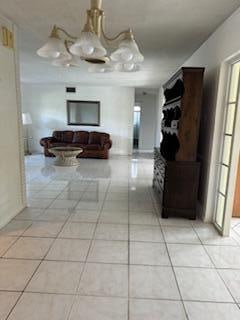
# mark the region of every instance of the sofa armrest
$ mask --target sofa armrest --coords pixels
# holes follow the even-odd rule
[[[48,144],[53,142],[57,142],[57,140],[55,138],[51,137],[44,137],[46,138],[42,138],[40,141],[40,145],[44,147],[44,146],[48,146]]]
[[[112,145],[112,143],[111,139],[107,139],[104,137],[102,138],[101,139],[101,147],[103,147],[105,149],[110,149]]]

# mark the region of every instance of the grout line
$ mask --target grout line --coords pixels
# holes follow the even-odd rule
[[[159,219],[158,218],[160,228],[161,230],[165,245],[167,254],[170,262],[171,268],[173,273],[177,288],[179,293],[180,299],[181,300],[185,315],[187,320],[189,319],[188,314],[186,308],[184,304],[183,298],[181,293],[177,278],[172,262],[171,258],[167,244],[165,237],[165,235],[163,231],[162,226],[160,223]],[[156,211],[156,216],[158,212],[159,214],[159,212],[156,207],[154,202],[153,200],[154,207]]]
[[[85,272],[88,261],[89,254],[95,239],[94,240],[98,224],[101,214],[102,209],[104,204],[104,201],[103,201],[99,216],[98,217],[97,221],[95,225],[94,231],[91,240],[90,238],[90,242],[88,250],[86,257],[85,262],[82,269],[78,282],[77,286],[75,287],[77,288],[76,292],[78,292],[80,287],[80,285],[84,272]],[[74,303],[77,301],[76,297],[73,301],[69,310],[68,316],[67,316],[66,320],[69,320],[73,307]],[[105,193],[105,197],[104,200],[106,198],[106,194]],[[108,189],[109,187],[109,183],[107,188]]]
[[[66,223],[67,223],[68,219],[67,219],[65,223],[62,226],[59,231],[56,235],[55,239],[51,244],[49,248],[46,252],[42,259],[38,259],[39,263],[35,270],[28,281],[26,282],[25,286],[22,291],[17,300],[11,309],[6,318],[6,320],[10,318],[9,317],[11,314],[13,310],[19,301],[23,294],[26,290],[27,287],[39,269],[40,266],[44,260],[50,250],[53,246],[56,240],[58,235],[59,235]],[[25,232],[28,228],[24,231]]]
[[[24,293],[38,294],[47,295],[54,295],[58,296],[58,295],[78,297],[86,297],[84,296],[91,297],[97,297],[119,299],[124,299],[128,300],[126,296],[118,296],[104,295],[84,294],[84,295],[76,293],[67,293],[61,292],[63,293],[55,292],[47,292],[29,291],[25,291]],[[141,300],[160,301],[176,301],[181,302],[181,300],[180,299],[162,298],[150,298],[146,297],[142,296],[144,297],[132,297],[131,300]],[[223,304],[227,304],[236,305],[236,303],[234,302],[226,302],[203,300],[198,300],[192,299],[194,300],[188,299],[186,299],[182,302],[193,302],[206,303]],[[22,291],[10,290],[0,290],[0,292],[5,292],[22,293]]]
[[[224,286],[227,290],[230,295],[235,303],[237,304],[237,302],[224,280],[219,271],[214,261],[206,249],[201,240],[201,239],[198,234],[196,230],[194,228],[194,230],[200,241],[205,252],[208,256],[214,267],[214,269],[217,273],[221,281],[223,282]]]

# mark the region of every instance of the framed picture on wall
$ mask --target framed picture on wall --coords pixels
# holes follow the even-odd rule
[[[71,100],[67,100],[67,124],[69,125],[94,126],[100,126],[100,101],[83,101]]]

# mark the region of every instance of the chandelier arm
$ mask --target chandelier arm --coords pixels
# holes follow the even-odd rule
[[[131,33],[132,34],[131,30],[130,29],[126,30],[123,31],[118,34],[114,37],[111,38],[106,35],[104,31],[103,20],[102,18],[101,23],[101,33],[104,39],[108,42],[110,42],[117,41],[120,37],[125,36]]]
[[[74,44],[74,41],[72,40],[65,40],[64,42],[66,49],[69,54],[71,54],[70,50],[69,49],[70,46]]]
[[[57,31],[61,31],[63,33],[69,38],[73,40],[76,40],[78,38],[76,37],[71,35],[66,31],[62,28],[57,26],[56,27]]]

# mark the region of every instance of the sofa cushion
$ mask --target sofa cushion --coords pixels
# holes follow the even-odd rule
[[[73,141],[71,142],[75,143],[84,144],[88,144],[89,136],[89,132],[85,131],[76,131],[75,133],[74,131],[73,137]]]
[[[84,148],[83,149],[87,146],[85,144],[77,143],[72,143],[67,145],[70,147]]]
[[[54,143],[49,143],[49,148],[58,147],[65,147],[68,145],[66,143],[62,142],[52,142]]]
[[[90,132],[89,135],[89,144],[97,144],[101,145],[102,141],[102,139],[106,138],[107,140],[109,137],[109,135],[105,133],[95,132]]]
[[[53,137],[59,141],[59,142],[72,143],[73,139],[73,131],[65,130],[67,131],[54,131],[53,133]]]
[[[101,148],[102,150],[101,145],[97,144],[89,144],[87,145],[86,145],[84,149],[87,150],[101,150]]]

